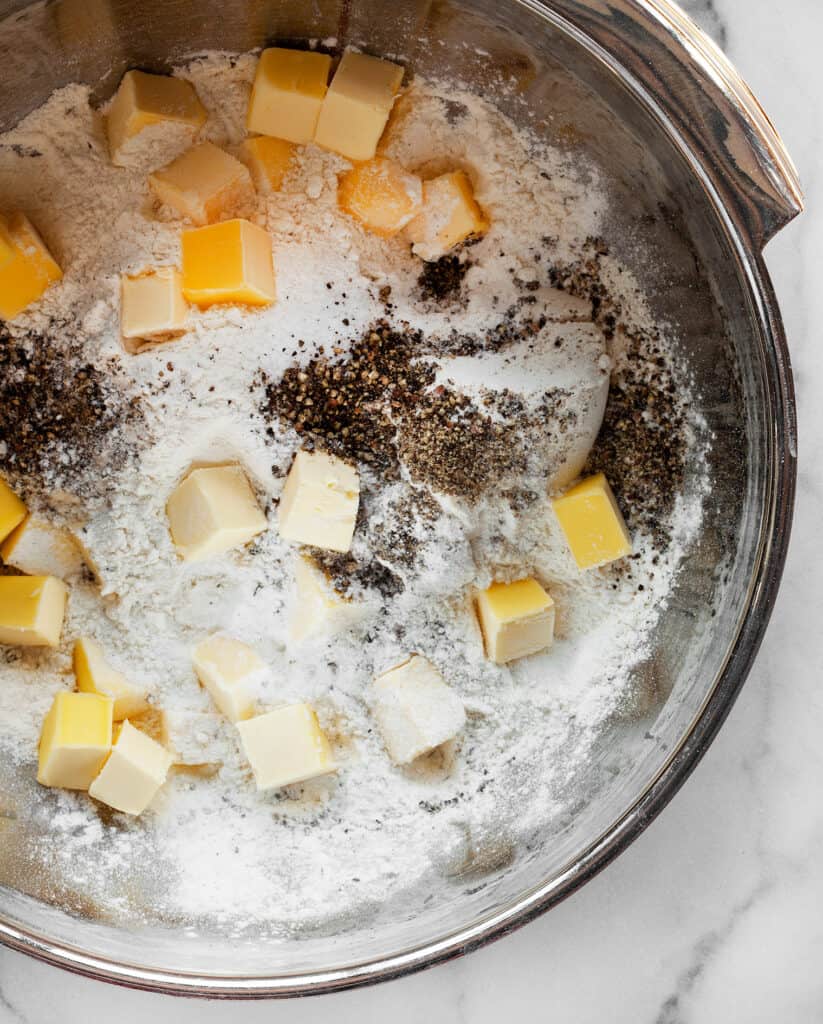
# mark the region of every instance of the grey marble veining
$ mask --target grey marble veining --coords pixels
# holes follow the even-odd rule
[[[817,0],[689,0],[685,7],[730,54],[783,134],[800,171],[807,194],[808,211],[769,245],[767,256],[783,310],[795,363],[800,415],[801,462],[795,531],[784,585],[757,665],[716,742],[679,795],[649,830],[602,875],[540,921],[471,957],[409,979],[370,990],[285,1004],[200,1004],[105,988],[8,953],[0,953],[0,1024],[92,1021],[115,1012],[119,1024],[207,1024],[218,1021],[249,1022],[389,1021],[393,1024],[549,1019],[561,1024],[814,1024],[823,1021],[823,661],[819,539],[823,510],[823,410],[816,377],[823,369],[819,325],[823,320],[823,294],[818,269],[823,223],[818,211],[823,150],[823,71],[816,40],[823,28],[823,5]]]

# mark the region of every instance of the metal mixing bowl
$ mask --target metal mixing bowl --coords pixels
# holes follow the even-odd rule
[[[414,74],[456,74],[549,137],[561,137],[606,168],[614,198],[609,245],[642,280],[657,314],[668,321],[695,380],[700,410],[714,435],[711,457],[712,490],[703,527],[655,635],[654,652],[645,668],[650,699],[605,734],[577,791],[577,811],[522,848],[443,881],[432,900],[421,897],[410,913],[395,912],[291,941],[231,940],[217,932],[194,935],[184,925],[145,928],[112,916],[104,904],[66,907],[52,881],[15,872],[15,846],[25,839],[12,822],[0,823],[0,938],[10,946],[84,974],[145,988],[205,995],[263,996],[326,991],[389,978],[462,954],[527,922],[578,888],[642,831],[683,783],[718,730],[750,668],[773,605],[788,542],[795,478],[796,441],[791,374],[782,326],[761,254],[767,240],[801,210],[800,194],[792,164],[764,113],[722,53],[668,0],[393,0],[200,0],[64,0],[30,5],[4,0],[0,4],[0,128],[8,128],[62,85],[79,80],[91,84],[98,99],[108,97],[129,65],[159,70],[205,48],[244,51],[277,40],[335,37],[340,47],[353,42],[374,53],[399,56]],[[18,779],[0,764],[0,790],[13,791]]]

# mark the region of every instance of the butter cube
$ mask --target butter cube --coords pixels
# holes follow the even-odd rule
[[[154,740],[126,721],[120,727],[109,756],[99,773],[89,786],[88,791],[90,796],[121,812],[137,816],[147,808],[165,781],[173,760],[172,755]]]
[[[284,539],[339,552],[347,552],[350,548],[356,521],[359,503],[359,477],[357,471],[337,457],[324,452],[309,452],[301,450],[297,454],[287,477],[279,507],[279,532]]]
[[[374,682],[374,713],[387,750],[392,761],[399,765],[407,764],[424,754],[455,738],[465,724],[465,710],[462,701],[446,683],[436,668],[424,657],[413,655],[408,660],[377,677]]]
[[[174,766],[191,769],[213,769],[222,764],[229,746],[224,732],[225,720],[218,714],[165,709],[161,713],[161,728],[160,733],[162,745],[172,753]]]
[[[44,720],[39,747],[39,759],[38,782],[45,786],[87,791],[110,751],[112,740],[112,713],[113,703],[109,698],[92,694],[81,694],[62,691],[55,696],[51,709]]]
[[[29,575],[53,576],[64,580],[81,572],[85,564],[79,546],[69,531],[56,527],[37,516],[29,515],[6,539],[0,546],[0,555],[5,563]]]
[[[192,140],[206,121],[207,113],[191,84],[183,79],[131,70],[125,74],[110,107],[107,119],[107,129],[111,159],[115,165],[122,166],[128,162],[126,155],[129,141],[151,126],[163,123],[174,123],[187,132]]]
[[[14,213],[7,219],[0,217],[0,235],[6,247],[12,249],[12,256],[0,268],[0,318],[11,321],[43,295],[49,285],[63,278],[62,271],[50,254],[36,229],[22,213]]]
[[[436,261],[469,236],[482,234],[488,229],[489,223],[475,200],[472,185],[467,175],[462,171],[454,171],[423,183],[423,208],[407,227],[406,231],[414,253],[426,261]]]
[[[404,75],[403,67],[375,57],[358,54],[348,51],[342,58],[321,107],[314,139],[319,146],[337,153],[353,161],[365,161],[373,158]]]
[[[203,307],[219,303],[235,303],[264,306],[273,304],[276,298],[274,269],[270,236],[264,229],[245,220],[235,219],[207,227],[184,231],[182,237],[183,267],[183,292],[189,301]]]
[[[247,116],[247,127],[249,131],[290,141],[299,144],[312,142],[323,99],[326,94],[331,58],[325,54],[279,48],[270,48],[263,51],[258,64]]]
[[[73,664],[78,690],[82,692],[96,693],[111,698],[113,702],[113,719],[117,721],[143,713],[149,707],[145,692],[131,684],[123,675],[109,664],[100,646],[88,637],[81,637],[75,644],[73,656]]]
[[[9,576],[0,578],[0,644],[27,646],[59,646],[68,592],[66,585],[60,580],[52,576]]]
[[[603,473],[599,473],[583,480],[560,497],[553,500],[552,505],[576,564],[580,570],[601,566],[631,554],[632,543],[624,520],[611,489]]]
[[[297,704],[280,708],[237,724],[243,748],[254,774],[258,790],[269,790],[306,781],[315,777],[333,772],[337,769],[329,743],[318,722],[315,712],[308,704]]]
[[[280,189],[294,157],[295,145],[282,139],[262,135],[244,140],[241,149],[241,156],[251,173],[255,186],[260,193],[269,194]]]
[[[167,509],[172,539],[183,560],[196,561],[247,543],[267,527],[266,517],[260,509],[243,470],[237,465],[193,469],[178,486],[169,499]]]
[[[233,723],[249,718],[254,714],[257,692],[260,684],[267,676],[267,667],[251,647],[237,640],[221,634],[217,634],[200,643],[193,651],[193,664],[200,682],[209,693],[220,711]]]
[[[133,354],[145,347],[142,342],[155,343],[175,338],[185,331],[188,317],[188,306],[182,291],[182,276],[175,268],[163,267],[134,276],[125,275],[121,276],[121,331],[127,351]]]
[[[296,601],[290,622],[291,637],[297,644],[319,634],[334,635],[354,625],[362,615],[362,608],[356,603],[337,594],[321,570],[307,557],[301,555],[297,558],[295,571]]]
[[[503,664],[535,653],[551,646],[553,641],[555,611],[553,599],[535,579],[524,579],[511,583],[494,583],[487,589],[478,593],[476,601],[481,628],[484,636],[487,657],[498,664]]]
[[[255,202],[254,188],[248,168],[238,160],[210,142],[204,142],[190,149],[166,166],[149,176],[149,183],[159,200],[198,225],[206,225],[247,211]]]
[[[342,177],[338,189],[338,203],[341,209],[356,219],[369,231],[383,237],[390,237],[398,233],[418,214],[422,206],[422,183],[419,177],[408,172],[391,160],[379,157],[355,167]]]
[[[26,506],[10,487],[0,477],[0,542],[10,535],[26,518],[27,512]]]

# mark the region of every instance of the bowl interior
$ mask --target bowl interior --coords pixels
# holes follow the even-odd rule
[[[767,343],[736,243],[673,138],[599,55],[534,4],[480,0],[467,7],[445,0],[395,0],[390,9],[376,0],[319,0],[315,3],[213,0],[191,5],[174,0],[62,0],[30,6],[0,2],[0,64],[4,68],[0,105],[0,127],[8,127],[45,100],[53,89],[76,80],[91,84],[99,100],[109,96],[128,65],[160,70],[204,49],[243,51],[277,40],[333,39],[339,49],[350,43],[386,56],[398,55],[416,75],[455,74],[545,135],[579,149],[602,167],[615,198],[608,242],[642,282],[657,315],[668,322],[680,355],[689,368],[711,443],[709,457],[712,488],[700,536],[689,552],[675,592],[660,621],[644,674],[647,698],[603,736],[586,775],[576,782],[575,811],[514,848],[500,835],[497,850],[462,872],[435,877],[414,897],[293,941],[221,935],[176,922],[141,927],[113,919],[108,909],[25,869],[26,828],[13,820],[0,821],[0,916],[13,927],[89,956],[179,975],[228,977],[320,975],[444,941],[449,936],[505,916],[530,895],[566,892],[584,871],[584,854],[622,819],[665,768],[710,697],[737,639],[769,524],[773,446],[767,364]],[[0,787],[13,806],[31,784],[0,763]],[[692,466],[685,488],[697,486],[700,466]]]

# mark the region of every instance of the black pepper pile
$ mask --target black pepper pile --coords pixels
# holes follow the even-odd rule
[[[4,474],[13,484],[17,484],[29,497],[63,487],[80,497],[99,486],[108,471],[122,467],[129,455],[119,428],[139,415],[136,405],[122,396],[112,384],[115,367],[97,367],[74,356],[69,346],[53,341],[71,328],[60,323],[51,325],[46,333],[30,332],[22,337],[12,337],[6,329],[0,326],[0,452]]]

